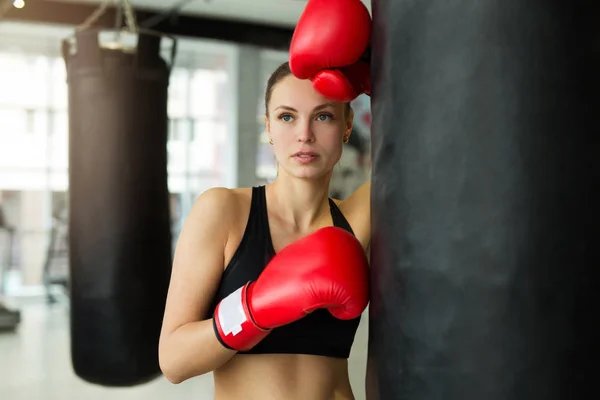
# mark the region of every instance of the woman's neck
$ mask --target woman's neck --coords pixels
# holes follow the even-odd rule
[[[329,213],[329,183],[331,176],[328,175],[319,180],[297,179],[280,176],[271,184],[267,186],[267,191],[272,209],[283,219],[300,230],[308,230],[325,213]]]

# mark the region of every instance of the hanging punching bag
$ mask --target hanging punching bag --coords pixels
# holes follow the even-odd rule
[[[167,175],[167,92],[170,68],[159,54],[161,37],[139,33],[136,47],[131,50],[102,48],[99,44],[99,33],[94,31],[83,31],[76,34],[74,43],[65,41],[63,48],[67,69],[69,93],[69,186],[70,214],[69,229],[72,363],[76,374],[88,382],[109,386],[131,386],[149,381],[160,374],[158,359],[158,343],[171,269],[171,238]]]
[[[600,294],[594,272],[600,265],[599,251],[595,241],[600,229],[599,98],[600,13],[598,1],[448,0],[407,1],[397,0],[373,0],[372,107],[373,170],[372,189],[373,237],[371,261],[372,283],[368,385],[368,400],[562,400],[584,398],[597,391],[597,312],[594,304]]]

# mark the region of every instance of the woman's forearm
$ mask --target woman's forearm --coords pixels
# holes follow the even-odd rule
[[[224,347],[215,336],[212,319],[185,324],[169,334],[162,337],[159,349],[159,360],[161,369],[166,378],[173,383],[180,383],[192,377],[201,375],[214,370],[221,366],[234,356],[237,352]]]

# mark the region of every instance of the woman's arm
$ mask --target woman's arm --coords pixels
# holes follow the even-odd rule
[[[371,184],[370,180],[362,185],[349,196],[341,202],[339,206],[350,224],[356,236],[362,244],[365,250],[369,248],[371,239],[371,217],[370,202]]]
[[[196,201],[185,223],[177,243],[159,346],[159,360],[161,369],[166,378],[173,383],[180,383],[192,377],[204,374],[218,368],[237,353],[222,346],[214,333],[211,317],[207,315],[211,302],[219,284],[224,268],[224,250],[228,239],[230,226],[229,221],[237,214],[233,211],[236,206],[234,195],[229,189],[215,188],[204,192]]]

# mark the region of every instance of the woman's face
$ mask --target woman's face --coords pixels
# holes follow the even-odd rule
[[[315,91],[310,80],[300,80],[290,74],[274,86],[268,106],[269,117],[265,116],[267,132],[273,144],[274,153],[281,169],[293,176],[299,178],[318,178],[330,173],[341,157],[344,137],[348,136],[351,132],[353,115],[351,110],[346,116],[344,103],[332,102]]]

